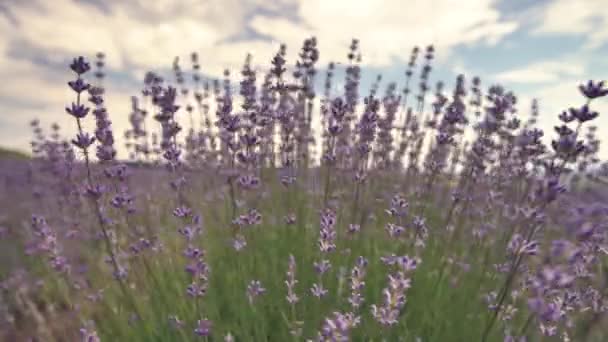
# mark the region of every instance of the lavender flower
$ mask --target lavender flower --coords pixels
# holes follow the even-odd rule
[[[343,314],[339,312],[334,312],[331,317],[326,318],[316,340],[320,342],[345,342],[350,341],[350,331],[360,323],[360,318],[350,313]]]
[[[402,309],[405,305],[406,299],[405,292],[410,286],[410,281],[403,272],[398,272],[393,275],[389,275],[389,286],[382,291],[384,300],[383,305],[379,306],[375,304],[371,305],[371,312],[373,317],[382,325],[391,326],[397,324]]]
[[[336,236],[335,226],[336,222],[336,215],[330,209],[326,209],[321,215],[321,228],[319,238],[318,240],[319,248],[323,253],[328,253],[332,251],[336,248],[335,242]]]
[[[601,97],[608,95],[608,89],[604,88],[604,81],[602,81],[595,83],[590,79],[587,84],[581,85],[580,84],[579,89],[583,95],[589,99],[593,99]]]
[[[232,245],[234,249],[238,252],[242,250],[247,246],[247,242],[244,236],[239,234],[233,240]]]
[[[94,330],[88,330],[84,328],[82,328],[81,330],[80,328],[81,337],[81,341],[84,342],[100,342],[101,340],[98,336],[96,331]]]
[[[289,263],[288,270],[286,274],[288,278],[284,281],[287,287],[287,294],[286,298],[288,302],[293,305],[299,301],[299,297],[295,294],[295,287],[298,282],[295,277],[296,269],[296,264],[295,259],[292,254],[289,257]]]
[[[353,309],[354,310],[359,309],[362,304],[364,300],[363,296],[361,292],[366,284],[364,280],[366,273],[366,269],[368,262],[364,257],[361,256],[357,258],[356,265],[352,268],[350,280],[351,284],[351,295],[349,296],[348,301]]]
[[[328,294],[328,290],[321,284],[314,283],[310,289],[313,296],[319,298],[323,297]]]
[[[200,319],[197,321],[197,325],[194,330],[195,334],[202,337],[207,337],[211,335],[212,323],[210,320],[206,319]]]
[[[254,299],[260,295],[265,293],[266,289],[262,286],[260,281],[258,280],[252,280],[247,287],[247,294],[250,304],[253,304]]]
[[[319,262],[314,262],[314,268],[317,274],[322,275],[325,273],[331,268],[331,264],[329,260],[324,259]]]

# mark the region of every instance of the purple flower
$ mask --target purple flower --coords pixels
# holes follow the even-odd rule
[[[555,322],[559,320],[564,314],[555,302],[547,302],[541,298],[532,298],[528,300],[528,306],[532,312],[536,313],[540,318],[544,322]]]
[[[245,175],[238,178],[238,183],[240,187],[246,190],[249,190],[258,188],[260,184],[260,180],[258,177],[251,175]]]
[[[96,155],[100,160],[107,161],[113,160],[116,156],[116,151],[112,146],[100,145],[98,147],[97,145]]]
[[[352,313],[343,314],[339,312],[334,312],[332,316],[326,318],[316,340],[320,342],[346,342],[350,341],[350,330],[355,327],[360,323],[360,317],[356,316]]]
[[[415,216],[413,220],[412,225],[413,225],[415,230],[420,231],[426,230],[426,219],[422,217],[416,216]]]
[[[579,89],[583,95],[589,99],[593,99],[601,97],[608,95],[608,89],[604,88],[604,81],[602,81],[595,83],[590,79],[586,85],[579,85]]]
[[[323,261],[317,262],[316,261],[312,264],[314,264],[314,268],[317,274],[322,275],[328,271],[331,267],[331,264],[329,260],[324,259]]]
[[[354,234],[359,232],[361,228],[362,227],[358,224],[349,224],[347,230],[349,234],[354,235]]]
[[[262,216],[260,212],[255,209],[252,209],[248,212],[246,221],[248,225],[257,225],[261,224],[262,220]]]
[[[98,200],[102,196],[105,191],[105,187],[104,186],[100,184],[89,186],[88,184],[86,190],[86,195],[91,198],[95,200]]]
[[[284,220],[285,224],[290,225],[294,225],[296,222],[296,215],[293,213],[288,213],[284,218]]]
[[[583,222],[576,230],[576,236],[579,241],[583,241],[587,240],[591,238],[595,232],[597,228],[595,224],[592,222]]]
[[[98,336],[96,331],[94,330],[90,330],[83,328],[81,329],[80,330],[81,338],[81,342],[101,342],[101,340]]]
[[[192,211],[190,208],[183,206],[179,207],[177,207],[173,212],[174,216],[178,217],[179,218],[186,218],[191,216],[192,215]]]
[[[90,64],[85,60],[83,56],[79,56],[79,57],[73,59],[73,61],[70,65],[70,67],[76,74],[81,75],[85,73],[91,69]]]
[[[397,217],[401,217],[406,215],[409,207],[409,203],[405,200],[405,198],[398,194],[391,199],[390,208],[386,211],[390,216]]]
[[[81,119],[85,117],[88,113],[90,109],[87,107],[81,104],[72,103],[70,107],[66,107],[66,111],[71,115],[78,119]]]
[[[76,139],[72,139],[72,144],[82,150],[85,150],[89,148],[95,141],[95,137],[87,133],[82,133],[82,132],[77,134]]]
[[[191,246],[189,246],[184,250],[183,254],[187,257],[191,259],[196,259],[204,256],[204,251],[200,250],[199,248],[195,248]]]
[[[555,336],[557,333],[557,326],[551,325],[540,324],[540,329],[541,333],[545,336]]]
[[[504,338],[503,342],[527,342],[527,338],[524,336],[522,336],[518,338],[510,335],[506,335]]]
[[[574,108],[570,108],[569,110],[572,117],[577,119],[581,123],[595,119],[599,114],[598,112],[592,111],[590,109],[588,105],[585,105],[578,109]]]
[[[77,93],[80,93],[84,91],[89,89],[91,86],[91,85],[87,83],[80,78],[76,79],[78,80],[73,81],[69,81],[68,84],[72,90],[73,90]]]
[[[312,295],[318,298],[324,297],[328,292],[328,290],[324,288],[322,284],[320,284],[314,283],[311,289],[311,293],[314,294]]]
[[[295,293],[295,285],[299,282],[295,278],[296,269],[296,265],[295,258],[290,254],[289,259],[288,271],[286,272],[287,278],[285,281],[287,288],[287,294],[286,298],[289,304],[296,304],[299,300],[298,296]]]
[[[250,303],[253,304],[254,299],[260,295],[266,292],[266,289],[264,288],[259,280],[252,280],[248,286],[247,289],[247,295]]]
[[[197,321],[197,326],[194,331],[196,335],[203,337],[207,337],[211,335],[212,323],[210,320],[206,319],[201,319]]]
[[[335,226],[336,222],[336,217],[334,213],[330,209],[326,209],[321,216],[320,224],[321,228],[319,237],[318,242],[320,250],[324,253],[328,253],[332,251],[336,248],[335,242],[336,236]]]
[[[575,279],[575,276],[563,271],[559,268],[555,267],[545,266],[540,272],[539,279],[541,283],[544,287],[551,288],[564,288],[570,286]]]
[[[244,236],[240,234],[239,234],[233,239],[232,244],[233,248],[238,252],[245,248],[247,246],[247,242]]]
[[[187,286],[186,291],[189,296],[194,298],[199,297],[203,297],[207,292],[207,285],[203,284],[192,283]]]
[[[371,306],[371,311],[373,316],[380,324],[389,326],[397,324],[401,310],[405,305],[406,299],[405,294],[406,290],[410,288],[411,282],[409,278],[407,278],[404,272],[398,272],[393,274],[389,274],[388,279],[389,284],[383,291],[384,303],[379,306],[375,304]]]
[[[396,264],[399,258],[395,254],[391,254],[391,255],[383,257],[380,257],[380,259],[385,265],[389,265],[390,266]]]
[[[575,117],[570,113],[567,111],[563,111],[558,117],[562,122],[567,123],[571,122],[575,120]]]
[[[388,233],[391,238],[396,238],[400,236],[405,230],[405,228],[391,223],[388,223],[386,227],[386,229]]]
[[[514,234],[508,244],[507,249],[512,255],[534,255],[538,254],[539,248],[539,242],[534,240],[529,241],[524,239],[520,234]]]
[[[365,285],[365,281],[364,280],[366,272],[366,268],[368,261],[364,257],[360,256],[357,259],[356,265],[352,268],[350,280],[351,284],[351,294],[348,299],[348,301],[351,305],[354,310],[358,309],[364,301],[363,295],[360,293]]]
[[[403,257],[398,257],[396,263],[401,267],[403,271],[411,271],[416,269],[420,263],[421,262],[420,258],[415,257],[401,256]]]

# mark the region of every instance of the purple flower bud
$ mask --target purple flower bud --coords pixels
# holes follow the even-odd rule
[[[186,218],[191,216],[192,215],[192,211],[190,208],[183,206],[182,207],[178,207],[173,211],[173,215],[179,218]]]
[[[317,262],[316,261],[313,263],[315,271],[319,274],[321,275],[325,273],[331,268],[331,264],[329,260],[324,259],[323,261]]]
[[[85,117],[88,113],[90,109],[87,107],[81,104],[72,103],[70,109],[70,107],[66,107],[66,111],[71,115],[78,119],[81,119]]]
[[[83,328],[81,328],[80,331],[81,337],[81,341],[84,342],[101,342],[101,340],[98,336],[96,331],[91,329],[91,330]]]
[[[83,56],[79,56],[79,57],[73,59],[73,61],[70,65],[70,67],[76,74],[81,75],[85,73],[90,70],[90,64],[85,60]]]
[[[233,239],[232,244],[233,248],[238,252],[245,248],[247,245],[247,243],[244,236],[239,234]]]
[[[290,213],[285,216],[284,219],[285,224],[290,225],[294,225],[296,222],[296,215],[294,213]]]
[[[87,149],[94,143],[96,139],[91,135],[85,132],[86,133],[78,133],[75,139],[72,140],[72,144],[79,148],[83,150]]]
[[[598,112],[592,111],[590,109],[588,105],[583,105],[580,109],[572,108],[569,109],[571,116],[575,118],[580,122],[584,122],[589,121],[594,119],[599,115]]]
[[[248,286],[247,289],[247,295],[250,303],[252,304],[255,298],[262,294],[266,292],[266,289],[262,286],[260,281],[258,280],[252,280]]]
[[[568,112],[567,111],[563,111],[558,117],[562,122],[567,123],[571,122],[576,118]]]
[[[238,183],[240,187],[246,190],[249,190],[258,188],[260,184],[260,180],[258,177],[251,175],[245,175],[238,178]]]
[[[397,263],[403,270],[404,271],[410,271],[415,270],[420,263],[421,262],[420,258],[414,257],[403,256],[398,258]]]
[[[196,283],[192,283],[187,286],[186,291],[189,296],[194,298],[198,297],[202,297],[206,294],[207,290],[206,286],[204,285],[200,285]]]
[[[69,81],[68,84],[72,90],[76,92],[76,93],[80,93],[84,91],[89,89],[91,87],[90,85],[80,78],[76,79],[78,80],[73,81]]]
[[[328,290],[324,288],[322,284],[313,283],[311,290],[310,288],[312,295],[318,298],[324,297],[328,292]]]
[[[391,238],[396,238],[400,236],[405,230],[405,228],[391,223],[388,223],[386,227],[386,230]]]
[[[206,319],[201,319],[197,321],[197,326],[194,331],[196,335],[203,337],[207,337],[211,335],[212,323],[210,320]]]
[[[604,88],[604,80],[594,84],[594,82],[590,79],[586,85],[579,85],[579,89],[583,95],[589,99],[593,99],[601,97],[608,95],[608,89]]]
[[[116,151],[112,146],[100,145],[98,147],[97,145],[96,155],[99,159],[103,161],[107,161],[114,160],[116,156]]]
[[[347,230],[349,234],[354,234],[359,232],[361,228],[362,227],[358,224],[349,224]]]
[[[86,195],[91,198],[95,200],[96,200],[100,199],[103,194],[105,190],[105,189],[101,184],[97,184],[92,186],[87,186],[86,191]]]

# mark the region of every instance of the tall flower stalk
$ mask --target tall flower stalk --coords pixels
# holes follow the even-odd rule
[[[95,183],[92,174],[92,168],[89,155],[89,147],[94,143],[95,139],[83,130],[82,120],[88,115],[90,108],[81,103],[81,94],[92,87],[81,77],[90,70],[90,65],[82,56],[74,59],[70,66],[72,70],[77,76],[76,80],[68,82],[69,87],[76,93],[76,102],[65,110],[76,119],[78,131],[76,138],[71,142],[83,153],[85,162],[86,174],[86,196],[90,199],[95,210],[98,226],[101,231],[107,252],[109,254],[114,271],[114,275],[118,282],[122,292],[129,302],[136,315],[141,318],[140,314],[133,298],[129,293],[124,278],[124,268],[120,265],[112,243],[108,229],[106,225],[108,221],[104,216],[103,210],[100,202],[103,195],[104,188],[99,184]],[[101,156],[106,156],[103,152]]]

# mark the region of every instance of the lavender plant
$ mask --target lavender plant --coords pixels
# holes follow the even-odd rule
[[[47,135],[38,120],[33,122],[32,156],[18,193],[27,210],[16,211],[7,229],[0,215],[0,239],[21,247],[21,265],[0,272],[0,328],[3,340],[90,341],[598,341],[606,340],[608,225],[607,167],[598,157],[601,141],[597,135],[595,104],[608,96],[604,82],[589,81],[581,84],[582,105],[564,110],[549,145],[543,139],[552,135],[536,127],[541,105],[535,100],[528,118],[518,110],[517,96],[498,84],[484,89],[480,78],[458,75],[450,95],[444,82],[430,80],[435,47],[413,48],[403,86],[391,81],[382,93],[380,75],[366,94],[361,83],[364,58],[356,38],[348,49],[344,88],[336,91],[337,63],[327,66],[321,99],[317,101],[316,79],[320,54],[315,36],[306,40],[293,66],[286,59],[287,46],[281,45],[264,75],[254,66],[254,56],[247,55],[239,76],[226,69],[223,80],[207,79],[197,52],[190,55],[191,70],[182,67],[179,57],[174,59],[172,77],[150,72],[145,75],[142,92],[133,96],[128,130],[123,135],[131,162],[117,160],[117,139],[105,101],[105,55],[98,53],[94,80],[87,80],[91,66],[85,57],[77,57],[69,66],[77,77],[68,83],[77,98],[66,110],[73,118],[78,133],[74,139],[63,138],[58,125]],[[416,80],[419,88],[412,102],[410,96]],[[84,104],[85,91],[94,109]]]

